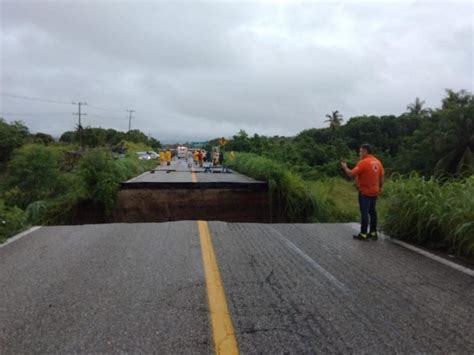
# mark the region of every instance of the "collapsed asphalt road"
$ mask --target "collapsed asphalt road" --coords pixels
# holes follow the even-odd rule
[[[351,240],[352,227],[342,224],[254,224],[209,222],[209,233],[226,303],[238,350],[242,353],[299,353],[356,352],[383,353],[387,352],[474,353],[474,278],[386,241],[366,242]],[[210,310],[217,301],[212,298],[208,304],[209,275],[203,264],[202,240],[196,221],[138,224],[112,224],[54,227],[44,227],[0,249],[0,353],[114,353],[121,352],[172,353],[212,353],[215,349],[216,328]]]

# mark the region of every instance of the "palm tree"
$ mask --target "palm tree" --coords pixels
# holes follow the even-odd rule
[[[428,109],[424,109],[423,106],[425,103],[425,101],[421,101],[418,97],[416,97],[415,102],[411,104],[407,105],[407,110],[408,110],[410,114],[412,114],[416,116],[422,116],[428,114],[432,110]]]
[[[329,123],[329,127],[332,129],[336,129],[340,127],[343,120],[343,116],[336,110],[337,111],[333,111],[331,115],[327,114],[326,115],[327,119],[328,118],[325,122]]]

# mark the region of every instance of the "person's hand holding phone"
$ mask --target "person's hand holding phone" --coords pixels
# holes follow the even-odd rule
[[[342,158],[341,161],[341,167],[343,168],[347,168],[347,160]]]

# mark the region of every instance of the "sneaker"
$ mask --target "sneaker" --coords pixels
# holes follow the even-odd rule
[[[368,238],[367,233],[360,233],[357,235],[353,235],[354,240],[355,239],[362,240],[368,240]]]
[[[379,240],[378,239],[378,235],[377,232],[370,232],[369,234],[369,238],[375,241]]]

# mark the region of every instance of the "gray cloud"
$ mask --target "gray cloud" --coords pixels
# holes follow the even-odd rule
[[[428,106],[438,106],[445,88],[473,90],[473,53],[472,2],[340,3],[303,2],[295,4],[246,2],[238,3],[207,2],[3,1],[1,5],[1,91],[30,96],[66,100],[85,100],[93,106],[113,109],[118,111],[101,111],[88,106],[85,124],[126,130],[125,109],[132,108],[137,111],[134,126],[163,140],[203,139],[231,135],[242,128],[250,133],[292,135],[303,129],[324,126],[324,115],[337,108],[346,118],[362,114],[400,114],[416,95],[426,100]],[[74,106],[20,100],[2,96],[0,100],[0,112],[33,112],[37,115],[2,115],[9,120],[21,118],[32,130],[58,134],[75,126]]]

